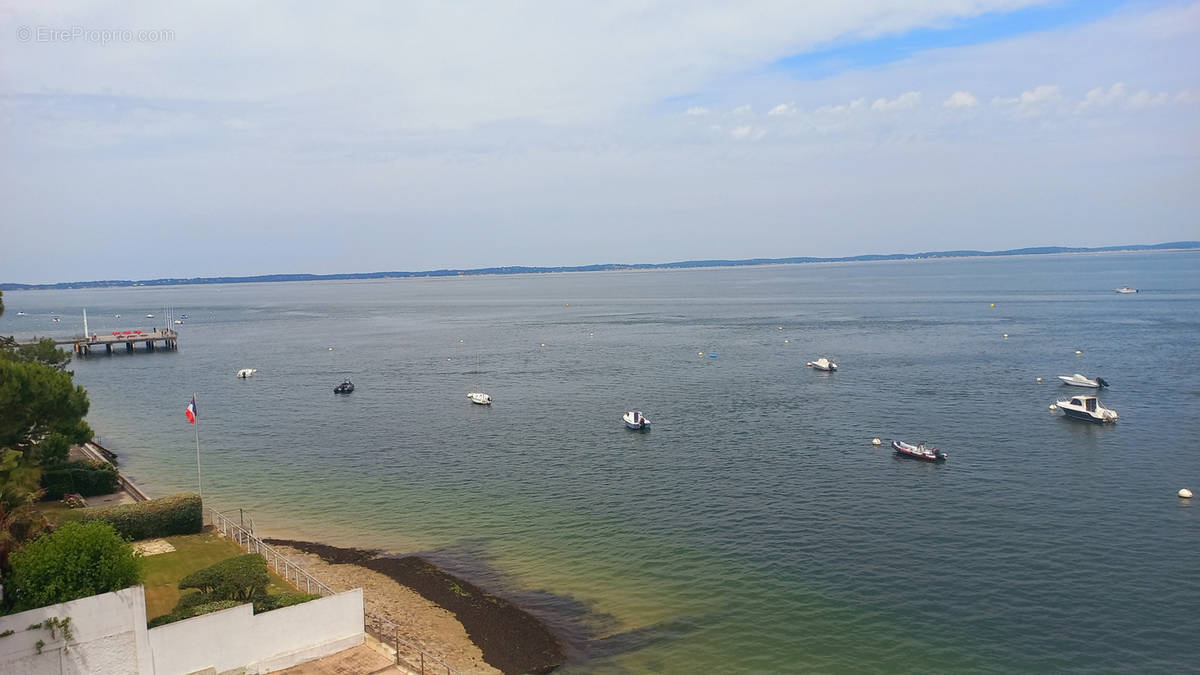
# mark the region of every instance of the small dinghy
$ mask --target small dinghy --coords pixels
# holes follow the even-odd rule
[[[927,448],[924,443],[913,445],[900,441],[894,439],[892,446],[897,454],[924,460],[937,462],[944,461],[948,458],[947,454],[935,448]]]
[[[492,398],[487,393],[479,392],[468,392],[467,397],[472,403],[480,405],[490,405],[492,402]]]
[[[634,410],[626,412],[623,416],[622,419],[627,428],[635,430],[650,430],[650,420],[644,416],[642,412]]]
[[[244,368],[237,371],[236,376],[237,378],[244,379],[251,377],[257,372],[257,369],[251,368]]]
[[[818,370],[829,372],[833,372],[838,370],[838,365],[825,357],[822,357],[818,359],[807,363],[808,366]]]
[[[1120,287],[1122,288],[1115,289],[1115,292],[1122,294],[1138,293],[1138,289],[1126,286]]]
[[[1098,377],[1094,379],[1090,379],[1081,374],[1077,373],[1071,376],[1057,376],[1064,384],[1069,385],[1083,387],[1094,388],[1107,387],[1108,383],[1102,378]]]
[[[344,382],[338,385],[334,389],[334,394],[348,394],[353,392],[355,388],[354,384],[347,378]]]

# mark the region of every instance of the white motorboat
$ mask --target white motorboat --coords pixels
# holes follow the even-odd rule
[[[897,454],[923,460],[936,462],[948,460],[948,455],[937,448],[929,448],[923,443],[914,445],[898,440],[894,440],[892,446]]]
[[[257,369],[249,368],[245,368],[238,370],[235,377],[243,379],[253,376],[257,371]]]
[[[825,357],[822,357],[818,359],[807,363],[808,366],[819,370],[830,372],[838,370],[838,365]]]
[[[472,403],[480,405],[490,405],[492,402],[492,398],[487,393],[479,392],[468,392],[467,397]]]
[[[1090,379],[1081,374],[1077,373],[1070,376],[1057,376],[1063,383],[1067,385],[1091,388],[1107,387],[1108,383],[1104,379],[1099,377]]]
[[[642,412],[634,410],[626,412],[621,419],[629,429],[640,430],[649,430],[650,426],[650,420],[644,416]]]
[[[1123,287],[1115,289],[1114,288],[1115,292],[1123,294],[1138,293],[1138,289],[1126,286]]]
[[[1075,396],[1067,399],[1060,399],[1056,403],[1057,410],[1062,412],[1065,416],[1075,419],[1098,423],[1108,423],[1115,422],[1119,417],[1115,410],[1104,408],[1095,396]]]

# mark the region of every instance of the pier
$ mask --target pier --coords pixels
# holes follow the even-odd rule
[[[52,338],[57,345],[72,345],[74,353],[81,356],[91,355],[93,349],[104,348],[109,355],[115,348],[123,345],[127,352],[133,353],[137,344],[144,344],[144,351],[154,352],[160,350],[174,351],[178,349],[178,332],[168,328],[162,328],[146,331],[138,330],[114,331],[110,334],[102,335],[96,334],[77,336],[66,338]],[[39,338],[26,341],[18,342],[18,345],[31,345],[39,343]]]

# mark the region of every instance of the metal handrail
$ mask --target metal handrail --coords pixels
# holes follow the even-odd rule
[[[232,539],[248,552],[263,555],[269,565],[298,589],[304,584],[306,592],[313,593],[313,588],[321,596],[334,595],[335,591],[254,535],[252,531],[236,523],[212,507],[207,507],[212,525],[222,534]],[[399,635],[399,626],[384,618],[364,612],[364,628],[382,643],[391,646],[395,653],[395,662],[423,675],[461,675],[460,671]],[[390,627],[390,636],[373,626],[372,622]],[[402,658],[401,647],[409,651]]]
[[[254,535],[250,531],[229,519],[212,507],[208,508],[212,525],[224,535],[232,539],[248,552],[263,555],[269,565],[286,580],[299,590],[303,584],[303,591],[324,596],[336,594],[334,590]]]
[[[368,620],[366,628],[376,639],[392,648],[395,653],[395,664],[403,666],[421,675],[462,675],[460,671],[451,666],[443,660],[433,655],[411,642],[400,637],[400,631],[399,626],[377,615],[365,614],[365,618],[380,624],[385,624],[387,629],[376,628]],[[402,657],[402,648],[405,652]]]

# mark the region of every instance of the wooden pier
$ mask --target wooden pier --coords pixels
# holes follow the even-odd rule
[[[137,344],[142,343],[145,347],[144,351],[154,352],[160,350],[174,351],[178,349],[178,333],[172,329],[163,328],[146,331],[139,330],[121,331],[114,331],[110,334],[102,335],[96,334],[63,338],[52,338],[57,345],[72,345],[74,353],[81,356],[91,355],[93,349],[104,348],[110,355],[116,346],[124,345],[127,352],[134,352]],[[35,339],[17,343],[24,345],[37,344],[42,339]]]

